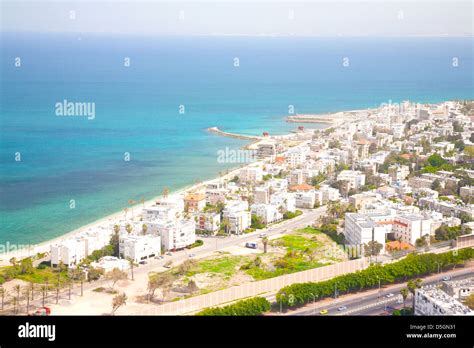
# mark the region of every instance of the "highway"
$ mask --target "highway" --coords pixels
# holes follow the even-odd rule
[[[303,308],[293,311],[288,311],[285,315],[294,315],[305,316],[322,315],[320,311],[324,309],[328,310],[328,313],[324,315],[382,315],[386,314],[385,307],[401,308],[403,304],[398,302],[401,288],[406,287],[406,283],[402,283],[384,287],[379,290],[373,289],[356,294],[345,295],[334,299],[328,299],[308,305]],[[458,280],[474,276],[474,267],[468,267],[446,272],[423,278],[423,285],[429,285],[441,282],[444,277],[448,276],[453,280]],[[410,294],[406,299],[405,306],[411,306],[412,299]],[[348,307],[347,309],[340,311],[337,309],[342,306]],[[385,296],[392,293],[394,296],[389,298]]]

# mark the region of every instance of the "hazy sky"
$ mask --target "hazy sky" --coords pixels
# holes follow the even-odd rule
[[[1,18],[1,30],[5,31],[126,33],[131,34],[168,35],[257,35],[346,36],[473,36],[473,6],[471,0],[458,1],[454,0],[434,1],[425,0],[411,1],[405,0],[394,1],[374,0],[370,1],[348,0],[323,1],[319,0],[301,2],[293,1],[230,1],[222,0],[214,2],[196,0],[183,2],[177,1],[88,1],[46,1],[0,0],[2,5]]]

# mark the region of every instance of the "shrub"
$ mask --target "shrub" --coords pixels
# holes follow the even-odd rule
[[[261,315],[265,312],[270,310],[271,306],[267,299],[260,297],[253,298],[239,301],[233,304],[222,307],[213,307],[205,309],[196,314],[200,316],[254,316]]]

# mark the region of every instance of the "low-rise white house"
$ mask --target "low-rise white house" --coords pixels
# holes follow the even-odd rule
[[[156,256],[161,254],[161,240],[160,236],[148,235],[122,235],[119,240],[119,252],[121,257],[125,259],[131,259],[135,262],[139,262],[150,257]]]
[[[97,262],[90,262],[92,263],[90,265],[94,268],[101,270],[105,273],[104,274],[109,272],[116,268],[122,271],[127,271],[130,267],[130,262],[125,259],[120,259],[116,257],[112,256],[106,256],[102,258]]]

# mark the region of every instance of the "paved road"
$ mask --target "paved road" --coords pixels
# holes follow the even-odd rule
[[[398,303],[398,296],[402,288],[406,287],[406,283],[380,288],[382,290],[370,290],[357,295],[351,294],[336,299],[326,300],[313,306],[311,305],[305,307],[312,307],[286,313],[288,315],[296,315],[305,316],[320,315],[320,310],[325,309],[329,310],[327,315],[378,315],[384,312],[386,307],[401,308],[402,304]],[[439,282],[448,275],[453,279],[461,279],[474,276],[474,268],[470,267],[442,273],[440,275],[436,275],[424,278],[423,285],[435,284]],[[409,306],[411,302],[411,294],[404,303]],[[345,306],[348,308],[343,311],[338,311],[339,306]],[[391,293],[395,295],[387,299],[386,295]]]
[[[199,258],[207,256],[217,251],[233,246],[240,245],[244,247],[246,242],[257,242],[261,239],[258,237],[262,232],[269,236],[280,234],[285,232],[304,227],[311,224],[322,215],[326,214],[326,205],[317,209],[309,210],[303,210],[303,214],[290,220],[286,220],[279,223],[258,231],[238,236],[234,235],[227,237],[198,237],[204,241],[204,246],[188,250],[187,249],[171,253],[172,256],[165,255],[163,260],[152,259],[148,260],[148,264],[142,265],[134,270],[134,272],[149,272],[159,269],[167,262],[171,260],[173,264],[177,264],[189,258],[190,254],[194,254],[193,258]],[[261,250],[263,247],[262,243],[258,243]]]

